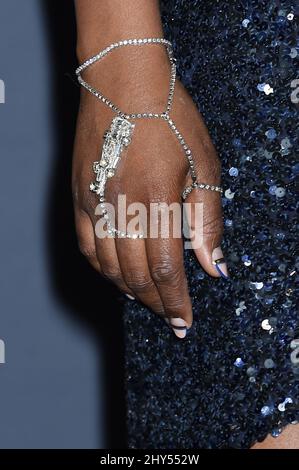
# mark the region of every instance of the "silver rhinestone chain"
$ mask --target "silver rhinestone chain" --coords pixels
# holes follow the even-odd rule
[[[186,187],[182,194],[183,201],[190,194],[193,189],[205,189],[222,193],[222,187],[198,182],[195,170],[194,160],[191,150],[184,139],[182,135],[169,115],[172,108],[175,88],[176,74],[176,60],[173,55],[173,50],[171,42],[163,38],[144,38],[142,39],[130,39],[117,42],[110,45],[94,56],[87,60],[76,69],[77,78],[80,85],[115,112],[120,117],[127,120],[134,119],[162,119],[166,121],[179,142],[187,159],[189,165],[192,182],[190,186]],[[146,113],[142,112],[134,113],[124,113],[120,108],[107,98],[98,90],[85,81],[82,77],[81,74],[85,69],[102,59],[116,49],[125,46],[135,46],[152,45],[154,44],[161,44],[165,46],[171,66],[169,88],[166,107],[164,112],[160,113]],[[104,191],[100,195],[100,200],[103,211],[103,215],[107,219],[108,233],[122,237],[133,238],[142,238],[143,234],[130,234],[126,232],[122,232],[113,227],[109,219],[108,214],[105,208],[105,202]]]

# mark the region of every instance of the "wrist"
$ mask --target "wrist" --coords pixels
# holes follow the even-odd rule
[[[163,32],[158,0],[96,0],[75,0],[77,23],[77,53],[79,62],[84,61],[88,57],[92,56],[112,43],[130,38],[149,37],[163,37]]]
[[[128,113],[147,112],[161,112],[164,110],[169,88],[170,72],[170,62],[165,47],[159,44],[137,47],[129,46],[118,48],[113,51],[99,62],[97,62],[83,71],[82,75],[84,79],[108,98],[114,102],[124,111]],[[85,48],[78,47],[77,51],[80,63],[99,52],[99,49],[88,55]]]

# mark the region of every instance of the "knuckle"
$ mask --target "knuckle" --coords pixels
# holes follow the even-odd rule
[[[78,184],[73,184],[72,191],[72,196],[74,205],[84,212],[88,214],[94,214],[94,210],[96,206],[96,200],[94,194],[87,188],[81,189]]]
[[[83,210],[88,213],[92,215],[94,215],[94,212],[96,205],[95,195],[88,190],[90,189],[86,189],[82,192],[81,205]]]
[[[156,314],[162,317],[165,317],[165,311],[163,306],[160,301],[155,301],[154,303],[153,301],[151,305],[148,305]]]
[[[210,219],[204,221],[204,234],[206,235],[213,234],[217,234],[222,235],[223,233],[223,225],[222,216],[215,216],[217,217],[209,218]]]
[[[168,298],[166,303],[165,304],[165,308],[168,314],[172,316],[177,317],[177,316],[182,317],[182,312],[185,312],[186,308],[185,302],[184,301],[182,297],[182,296],[177,295],[179,296],[175,297]]]
[[[168,283],[175,284],[179,283],[179,282],[181,278],[181,271],[178,267],[174,266],[173,262],[170,260],[166,260],[166,261],[155,264],[152,268],[152,276],[155,282],[163,284],[164,283]]]
[[[153,287],[153,283],[151,279],[149,277],[142,273],[130,273],[125,278],[127,286],[136,293],[145,291],[150,289]]]
[[[89,259],[94,258],[96,258],[96,251],[94,246],[85,242],[78,241],[79,247],[79,249],[82,255]]]
[[[121,273],[117,267],[109,266],[102,266],[103,276],[107,278],[113,282],[113,283],[117,284],[121,283],[122,279]]]
[[[80,193],[78,185],[75,183],[73,183],[72,188],[72,196],[74,204],[78,205],[80,200],[80,196],[79,195]]]

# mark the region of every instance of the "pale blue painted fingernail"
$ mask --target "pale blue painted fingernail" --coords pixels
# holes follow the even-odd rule
[[[134,297],[129,294],[125,294],[127,298],[131,300],[135,300],[135,297]]]
[[[213,250],[212,257],[212,263],[218,273],[222,278],[227,279],[229,278],[229,275],[227,266],[221,247],[218,247]]]
[[[169,321],[169,323],[174,332],[177,337],[181,339],[185,338],[185,337],[187,333],[187,324],[183,319],[179,318],[170,318]]]

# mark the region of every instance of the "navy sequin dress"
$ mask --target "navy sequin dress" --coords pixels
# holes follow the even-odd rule
[[[299,99],[299,81],[296,76],[299,53],[296,37],[296,20],[295,1],[261,0],[164,0],[161,5],[165,34],[174,44],[180,78],[193,97],[203,115],[222,161],[224,194],[223,199],[225,232],[223,245],[231,275],[230,281],[213,279],[204,273],[190,250],[186,253],[186,267],[193,304],[194,324],[185,340],[178,340],[162,319],[137,303],[127,302],[125,309],[127,391],[129,446],[133,448],[247,448],[269,435],[278,436],[285,426],[295,424],[298,419],[299,371],[299,330],[295,299],[296,262],[295,255],[295,220],[296,198],[294,183],[299,167],[294,155],[298,144],[296,133],[296,115]]]

